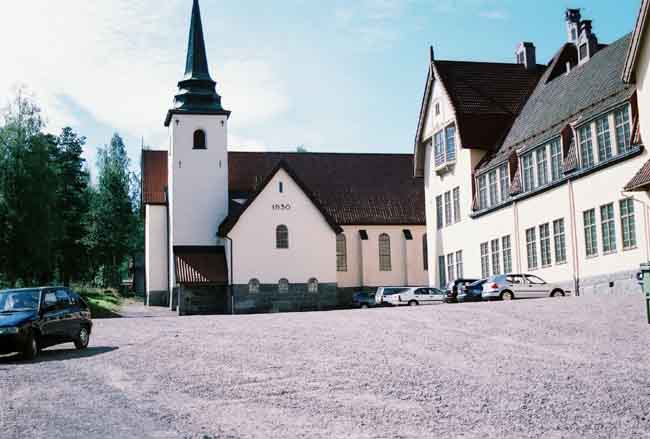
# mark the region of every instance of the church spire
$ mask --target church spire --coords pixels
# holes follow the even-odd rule
[[[178,83],[178,92],[175,96],[173,108],[169,110],[165,122],[165,126],[169,126],[173,114],[219,114],[229,116],[230,112],[224,109],[221,104],[221,97],[215,90],[216,83],[212,79],[209,72],[199,4],[199,0],[193,0],[193,5],[186,60],[185,74],[183,80]]]

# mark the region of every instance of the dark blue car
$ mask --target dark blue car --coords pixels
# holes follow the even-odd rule
[[[25,359],[32,359],[36,357],[41,349],[63,343],[74,342],[76,349],[84,349],[88,346],[92,327],[91,317],[89,307],[81,297],[69,289],[60,287],[46,287],[42,288],[18,289],[0,291],[0,354],[6,354],[16,352],[21,353]]]
[[[483,285],[486,283],[487,279],[483,279],[474,282],[468,285],[458,293],[457,300],[459,302],[477,302],[482,301],[482,295]]]
[[[372,292],[363,291],[359,291],[354,293],[352,297],[352,306],[357,308],[361,308],[363,309],[377,306],[375,296],[376,298],[376,293]]]

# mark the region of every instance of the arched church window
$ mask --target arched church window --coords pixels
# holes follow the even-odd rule
[[[318,293],[318,280],[315,278],[311,278],[308,283],[308,292],[311,293]]]
[[[206,149],[206,136],[205,131],[199,129],[194,132],[193,147],[193,149]]]
[[[379,265],[380,271],[392,271],[391,256],[390,239],[389,235],[384,233],[379,236]]]
[[[260,283],[258,279],[254,278],[249,281],[249,294],[255,294],[259,293]]]
[[[343,233],[339,233],[336,238],[336,247],[337,267],[337,271],[342,272],[347,272],[347,258],[346,237]]]
[[[285,294],[289,292],[289,283],[288,279],[284,278],[283,278],[279,280],[278,285],[278,289],[279,293]]]
[[[286,225],[279,225],[276,229],[276,249],[289,249],[289,240],[288,229]]]

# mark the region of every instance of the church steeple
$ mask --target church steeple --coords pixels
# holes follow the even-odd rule
[[[183,80],[178,83],[178,92],[175,96],[173,108],[169,110],[165,122],[165,126],[169,126],[173,114],[219,114],[229,116],[230,112],[224,109],[221,104],[221,97],[215,90],[216,83],[212,80],[209,71],[199,4],[199,0],[193,0],[193,5],[187,52],[185,74]]]

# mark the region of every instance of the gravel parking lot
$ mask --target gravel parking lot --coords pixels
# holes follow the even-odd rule
[[[97,321],[90,349],[80,354],[67,345],[45,351],[37,363],[21,363],[14,357],[0,358],[0,438],[367,438],[650,438],[650,326],[646,324],[642,297],[602,298],[568,298],[407,308],[245,316],[217,316],[174,318],[134,318]]]

